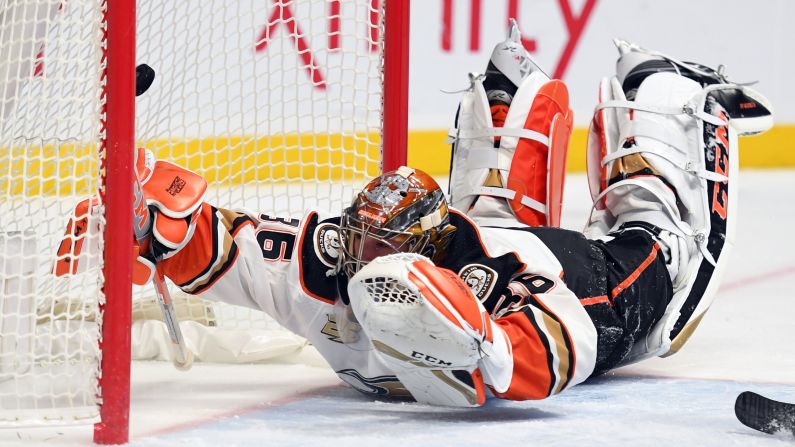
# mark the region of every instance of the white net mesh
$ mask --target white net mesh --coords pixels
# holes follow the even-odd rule
[[[312,206],[338,212],[364,178],[378,174],[380,156],[383,0],[218,0],[184,1],[153,0],[138,3],[136,62],[149,64],[158,74],[149,91],[136,100],[136,144],[153,150],[158,158],[167,159],[204,175],[211,184],[207,200],[220,208],[246,208],[271,215],[296,217]],[[100,0],[0,0],[0,294],[0,424],[89,421],[96,418],[99,319],[102,207],[90,216],[85,231],[80,273],[60,279],[50,273],[68,217],[79,200],[97,194],[101,188],[99,167],[101,134],[102,4]],[[178,311],[190,348],[211,346],[197,356],[199,360],[249,362],[285,354],[303,344],[287,335],[262,313],[177,295]],[[133,355],[142,358],[167,358],[167,336],[147,287],[134,294]],[[247,343],[246,355],[233,355],[235,343]]]
[[[90,244],[85,253],[87,262],[95,266],[83,274],[65,281],[54,278],[51,273],[57,246],[64,231],[67,219],[78,199],[97,194],[101,185],[98,169],[101,134],[101,12],[99,1],[70,2],[6,0],[0,3],[0,295],[0,424],[33,422],[44,419],[55,421],[89,420],[97,415],[96,406],[98,359],[96,313],[98,286],[101,282],[99,244]],[[101,217],[92,220],[83,238],[96,239],[103,223]]]
[[[381,10],[377,1],[279,0],[264,2],[257,0],[206,0],[199,2],[139,2],[137,60],[151,66],[158,73],[151,89],[137,100],[136,134],[140,145],[153,150],[158,158],[168,159],[203,175],[210,184],[207,201],[222,208],[243,208],[277,217],[300,217],[307,208],[320,207],[337,213],[349,202],[362,178],[378,174],[381,117]],[[223,336],[289,340],[265,314],[227,305],[192,299],[183,301],[183,310],[208,323],[191,327],[199,332],[200,341],[187,333],[188,342],[200,360],[218,361],[219,351],[216,341]],[[286,352],[282,343],[255,344],[240,361],[264,360]],[[168,357],[169,352],[150,350],[151,344],[139,356]],[[147,287],[140,292],[138,303],[152,303]],[[197,351],[209,341],[213,353]],[[302,339],[292,338],[294,349],[303,345]]]

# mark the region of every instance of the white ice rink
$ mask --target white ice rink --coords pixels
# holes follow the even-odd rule
[[[738,242],[717,300],[690,342],[675,356],[627,367],[573,388],[546,401],[511,402],[492,399],[482,409],[454,410],[407,403],[376,402],[343,385],[310,351],[302,355],[317,366],[286,364],[243,366],[196,364],[190,372],[179,372],[164,362],[136,362],[133,366],[131,441],[132,446],[299,446],[332,444],[340,447],[373,446],[702,446],[795,446],[795,437],[784,435],[770,436],[747,429],[734,419],[733,406],[736,395],[743,390],[753,390],[773,398],[795,402],[795,237],[791,236],[795,218],[795,171],[742,171],[741,178]],[[89,445],[92,427],[0,431],[0,445]],[[564,205],[564,227],[580,229],[590,204],[584,176],[569,176]]]

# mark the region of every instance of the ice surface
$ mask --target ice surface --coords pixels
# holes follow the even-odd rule
[[[755,433],[735,421],[732,410],[735,396],[750,385],[737,382],[613,377],[595,380],[547,401],[529,403],[492,400],[483,408],[474,410],[446,409],[410,403],[371,402],[349,389],[334,389],[320,396],[207,424],[184,431],[136,441],[133,445],[150,447],[179,445],[210,446],[222,438],[224,446],[265,445],[292,446],[322,445],[328,442],[343,446],[515,446],[526,445],[549,446],[757,446],[791,445],[792,439]],[[756,389],[769,394],[777,391],[775,386],[752,386]]]
[[[681,352],[667,359],[655,359],[594,379],[545,401],[517,402],[490,400],[483,409],[454,410],[407,403],[377,402],[342,385],[326,367],[284,364],[244,366],[198,364],[189,372],[175,371],[169,364],[136,362],[133,367],[131,444],[135,446],[176,446],[207,447],[255,445],[302,446],[332,443],[341,446],[503,446],[526,445],[551,446],[794,446],[795,438],[787,435],[767,436],[742,426],[733,416],[734,399],[739,392],[749,389],[779,400],[795,402],[795,239],[791,234],[795,215],[795,171],[743,171],[741,178],[738,242],[718,298],[697,332]],[[91,427],[0,431],[0,445],[87,445],[90,441]],[[568,177],[563,223],[567,228],[580,228],[590,205],[584,176]],[[317,365],[322,363],[308,351],[302,361]]]

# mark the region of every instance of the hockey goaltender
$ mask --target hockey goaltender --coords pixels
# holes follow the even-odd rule
[[[617,76],[602,80],[587,147],[593,211],[582,233],[558,228],[565,163],[572,120],[566,84],[548,78],[522,46],[515,26],[507,39],[496,46],[484,75],[471,74],[450,134],[453,149],[449,195],[426,173],[405,166],[369,181],[342,214],[309,210],[299,219],[221,209],[203,201],[207,184],[200,176],[139,149],[136,169],[154,222],[135,257],[135,282],[145,285],[158,269],[187,293],[265,311],[285,327],[309,340],[344,381],[367,395],[411,397],[420,402],[450,406],[480,406],[489,394],[508,400],[542,399],[618,366],[676,352],[692,334],[712,302],[734,240],[738,136],[765,132],[773,123],[768,101],[750,87],[729,82],[720,70],[685,62],[618,40]],[[76,270],[66,242],[57,273],[67,274]],[[73,220],[66,231],[69,236],[82,226]]]

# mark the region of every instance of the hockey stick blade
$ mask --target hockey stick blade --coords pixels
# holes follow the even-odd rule
[[[735,413],[740,422],[751,428],[765,433],[772,434],[779,432],[791,432],[795,437],[795,404],[786,403],[773,400],[749,391],[745,391],[737,397],[735,405]]]
[[[155,78],[155,71],[151,67],[146,64],[141,64],[136,67],[136,96],[139,96],[146,92],[151,86]]]

